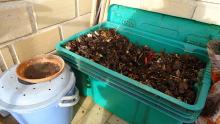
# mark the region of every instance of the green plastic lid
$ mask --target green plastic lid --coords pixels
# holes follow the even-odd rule
[[[144,10],[140,10],[122,6],[117,5],[113,5],[109,8],[108,15],[108,21],[116,24],[131,27],[135,29],[140,30],[144,32],[149,32],[162,36],[183,42],[185,42],[202,47],[206,47],[207,46],[207,42],[212,39],[220,39],[220,26],[203,23],[192,20],[180,18],[168,15],[161,14],[159,13],[151,12]]]

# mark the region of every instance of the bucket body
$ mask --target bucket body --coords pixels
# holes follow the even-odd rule
[[[16,120],[21,124],[69,124],[71,121],[73,113],[73,107],[67,107],[63,108],[58,106],[58,103],[56,103],[52,105],[47,107],[47,108],[30,113],[11,113]]]
[[[21,124],[70,124],[71,121],[73,117],[74,111],[73,105],[68,107],[62,107],[59,105],[60,101],[57,102],[52,104],[42,109],[31,112],[23,113],[19,113],[11,112],[11,113],[16,120]],[[68,93],[66,96],[73,96],[78,94],[76,92],[79,90],[75,91],[73,87]],[[77,97],[77,102],[78,100],[78,95]]]

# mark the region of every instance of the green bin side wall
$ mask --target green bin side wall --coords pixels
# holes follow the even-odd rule
[[[167,124],[181,124],[181,122],[166,115],[140,102],[128,95],[112,87],[105,82],[99,80],[93,79],[91,79],[92,93],[92,97],[95,102],[96,103],[113,113],[127,121],[128,123],[135,124],[162,124],[160,123]]]

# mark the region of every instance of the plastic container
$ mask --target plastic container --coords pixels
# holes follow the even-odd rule
[[[63,72],[58,76],[50,81],[32,84],[19,80],[16,75],[16,71],[17,65],[4,72],[0,79],[0,87],[1,85],[0,94],[0,109],[4,110],[12,114],[15,118],[20,124],[44,124],[42,123],[51,124],[69,124],[71,121],[74,113],[73,111],[73,107],[79,100],[79,91],[75,87],[75,77],[69,66],[65,65]]]
[[[155,116],[154,120],[157,121],[161,116],[176,123],[189,123],[196,120],[204,106],[210,85],[210,63],[207,55],[206,46],[207,42],[211,39],[220,39],[220,27],[185,19],[170,16],[146,11],[117,5],[112,5],[109,9],[107,22],[92,27],[58,43],[56,47],[58,54],[62,56],[71,66],[82,73],[78,74],[81,90],[86,95],[91,95],[96,103],[97,103],[130,123],[142,123],[143,118],[141,117],[137,121],[130,116],[124,113],[125,108],[130,111],[135,112],[140,111],[135,105],[139,104],[144,105],[140,108],[151,108],[151,111],[147,115],[151,117]],[[92,31],[97,30],[101,28],[116,28],[119,33],[125,36],[136,45],[142,46],[146,45],[158,52],[165,49],[166,53],[190,54],[198,57],[207,63],[203,77],[195,88],[197,92],[197,98],[194,105],[187,104],[163,93],[120,74],[105,67],[78,55],[62,47],[66,44],[66,43]],[[98,96],[98,93],[103,94],[98,87],[97,81],[90,81],[88,77],[92,77],[103,83],[106,96],[110,96],[115,97],[126,93],[128,99],[134,99],[129,102],[135,106],[125,106],[122,108],[117,108],[113,99]],[[121,97],[122,101],[126,101],[125,98]],[[112,95],[113,92],[118,92],[113,96]],[[165,121],[162,123],[170,123],[169,121]],[[102,103],[107,100],[106,105]],[[109,88],[114,86],[114,89]],[[125,103],[128,104],[129,101]]]
[[[220,79],[220,57],[219,53],[220,43],[219,41],[209,41],[207,49],[208,49],[207,52],[208,50],[209,57],[212,63],[212,70],[211,68],[212,75],[212,79],[213,83],[215,83],[219,81]]]

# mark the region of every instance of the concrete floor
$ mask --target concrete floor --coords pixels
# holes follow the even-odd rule
[[[72,124],[128,124],[128,123],[119,118],[101,107],[93,103],[91,97],[81,97],[81,99],[80,101],[74,108],[76,112],[76,114],[73,119],[71,123]],[[15,119],[11,116],[6,117],[8,118],[4,118],[0,117],[0,124],[18,124]]]

